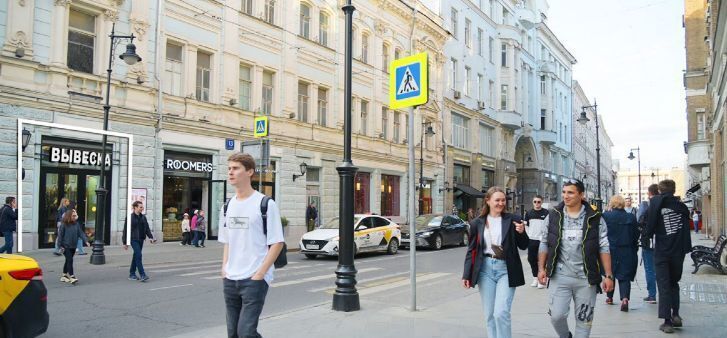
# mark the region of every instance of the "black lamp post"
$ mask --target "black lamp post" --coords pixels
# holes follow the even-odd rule
[[[640,205],[641,201],[641,190],[642,192],[641,183],[640,160],[640,147],[636,147],[638,148],[631,148],[630,151],[628,158],[630,160],[634,160],[632,159],[637,158],[638,170],[638,201],[639,199],[638,205]],[[637,157],[634,156],[633,151],[636,150],[637,152]]]
[[[420,171],[419,194],[419,215],[424,214],[423,205],[424,207],[424,178],[423,173],[424,159],[423,161],[424,136],[431,136],[436,135],[431,125],[431,122],[422,122],[422,130],[420,144]]]
[[[582,111],[579,118],[577,120],[581,125],[585,126],[590,120],[587,116],[586,110],[591,108],[594,110],[596,133],[596,139],[597,173],[597,196],[595,200],[598,211],[602,211],[601,185],[600,164],[600,150],[599,129],[599,125],[596,100],[594,98],[594,104],[589,106],[582,106]]]
[[[105,187],[106,156],[107,134],[102,135],[100,175],[98,186],[96,190],[97,200],[97,204],[94,239],[92,253],[90,260],[90,264],[99,265],[105,264],[104,243],[104,235],[106,215],[106,198],[108,190]],[[119,56],[127,65],[133,65],[142,60],[136,53],[136,48],[133,42],[135,35],[115,35],[115,24],[113,24],[110,37],[111,41],[109,55],[109,63],[107,71],[107,81],[105,103],[103,107],[104,111],[103,126],[104,131],[108,130],[110,103],[111,76],[113,63],[114,51],[116,46],[115,39],[127,39],[129,42],[124,53]]]
[[[525,218],[525,205],[524,182],[524,178],[526,162],[531,164],[532,160],[532,159],[529,153],[527,156],[527,161],[526,159],[526,155],[523,151],[523,158],[521,171],[520,182],[520,192],[519,197],[520,201],[521,217]]]
[[[341,8],[345,14],[345,28],[344,89],[345,93],[344,100],[344,156],[343,161],[337,169],[340,181],[339,216],[339,244],[338,265],[336,271],[336,287],[333,297],[332,310],[348,312],[360,310],[359,295],[356,288],[356,270],[354,264],[354,231],[353,227],[354,211],[354,179],[358,168],[354,166],[351,160],[352,114],[351,110],[352,92],[352,22],[355,9],[350,0]]]

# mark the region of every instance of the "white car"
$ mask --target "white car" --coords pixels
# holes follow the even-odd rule
[[[354,252],[357,254],[362,252],[381,251],[385,251],[389,254],[396,254],[401,240],[401,232],[399,226],[395,223],[381,216],[358,214],[354,216]],[[335,218],[315,230],[314,230],[303,235],[299,244],[301,250],[300,252],[310,259],[315,259],[318,255],[337,256],[339,248],[339,219]]]

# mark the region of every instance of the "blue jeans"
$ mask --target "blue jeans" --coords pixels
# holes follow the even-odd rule
[[[130,268],[130,276],[136,276],[136,270],[138,269],[140,276],[142,277],[146,276],[144,270],[142,262],[142,258],[143,240],[131,240],[131,244],[133,251],[133,255]]]
[[[226,307],[226,313],[227,333],[229,338],[262,338],[257,329],[260,315],[262,311],[269,286],[265,280],[253,280],[249,278],[241,280],[232,280],[225,278],[223,281],[223,291]]]
[[[648,296],[656,298],[656,277],[654,261],[654,249],[642,248],[642,256],[644,267],[645,273],[645,277],[647,285]]]
[[[0,248],[0,253],[4,253],[12,254],[12,250],[14,245],[13,238],[13,231],[3,231],[3,236],[5,240],[5,242],[4,246]]]
[[[198,234],[199,232],[195,230],[192,230],[192,242],[191,244],[195,246],[198,246],[198,239],[199,235]]]
[[[76,251],[77,253],[82,255],[86,253],[85,252],[83,248],[85,243],[83,241],[80,237],[77,242],[77,247]]]
[[[478,285],[486,319],[487,333],[487,337],[494,338],[509,338],[512,336],[511,327],[511,316],[510,311],[515,291],[515,287],[509,287],[507,268],[505,261],[487,257],[483,261],[480,270]]]

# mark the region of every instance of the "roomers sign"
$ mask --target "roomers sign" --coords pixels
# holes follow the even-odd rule
[[[208,173],[213,171],[213,164],[206,160],[197,160],[177,158],[173,156],[168,156],[171,154],[166,154],[164,161],[165,170],[184,171],[197,172],[204,173]]]

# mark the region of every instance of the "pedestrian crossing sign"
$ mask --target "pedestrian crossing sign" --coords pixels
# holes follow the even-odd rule
[[[396,109],[425,104],[428,100],[428,53],[420,53],[392,61],[390,65],[389,93],[390,99],[389,105],[390,109]]]
[[[255,138],[266,137],[268,136],[269,128],[269,121],[267,116],[259,116],[261,117],[256,117],[254,121],[254,136]]]

